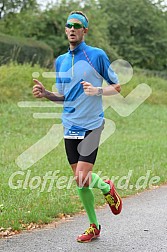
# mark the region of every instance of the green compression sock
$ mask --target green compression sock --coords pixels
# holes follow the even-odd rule
[[[110,185],[104,182],[96,173],[92,173],[92,180],[90,186],[92,188],[97,188],[102,189],[100,190],[104,193],[102,194],[107,194],[110,190]]]
[[[96,215],[94,207],[94,196],[92,191],[93,190],[88,187],[77,187],[79,196],[83,204],[88,216],[90,223],[91,224],[95,223],[97,227],[99,230],[99,225]]]

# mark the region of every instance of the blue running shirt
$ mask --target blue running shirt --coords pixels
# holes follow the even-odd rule
[[[59,93],[65,96],[64,105],[62,116],[62,121],[64,128],[68,129],[77,130],[92,130],[101,126],[103,122],[104,112],[103,114],[102,100],[102,96],[87,96],[84,92],[82,84],[80,82],[84,80],[91,83],[94,87],[101,87],[104,78],[108,84],[117,84],[118,80],[117,76],[110,66],[110,62],[105,52],[101,49],[89,46],[85,42],[81,42],[74,50],[68,50],[68,52],[58,57],[55,62],[56,76],[56,86]]]

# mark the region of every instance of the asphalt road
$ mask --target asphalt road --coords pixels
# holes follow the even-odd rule
[[[76,216],[70,221],[66,221],[55,228],[47,228],[24,233],[5,239],[0,239],[0,251],[7,252],[55,252],[59,251],[68,252],[103,252],[107,251],[116,252],[167,252],[167,186],[161,186],[161,187],[141,193],[123,200],[123,210],[121,214],[115,217],[110,211],[108,206],[97,210],[97,214],[101,225],[102,225],[101,237],[89,243],[76,243],[76,237],[89,226],[86,215],[80,215]]]

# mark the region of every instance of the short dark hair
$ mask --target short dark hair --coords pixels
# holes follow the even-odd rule
[[[88,17],[85,15],[87,14],[85,14],[81,11],[75,11],[75,10],[71,12],[70,15],[74,14],[78,14],[84,16],[87,22],[89,22]]]

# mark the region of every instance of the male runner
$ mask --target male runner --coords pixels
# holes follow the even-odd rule
[[[84,37],[88,32],[88,19],[84,13],[80,11],[74,11],[69,14],[65,28],[65,32],[69,42],[69,47],[68,52],[58,57],[55,62],[56,74],[56,85],[59,93],[54,93],[46,90],[42,83],[34,79],[35,84],[33,88],[33,93],[36,98],[40,98],[44,97],[52,101],[59,102],[63,102],[64,109],[62,115],[62,121],[64,128],[64,140],[67,157],[75,176],[76,180],[78,193],[86,211],[89,219],[90,225],[88,229],[82,234],[77,237],[77,242],[88,242],[100,236],[100,231],[101,227],[97,219],[94,207],[94,196],[92,188],[97,188],[101,190],[113,214],[118,215],[122,209],[122,201],[115,189],[114,185],[110,180],[104,181],[96,174],[92,171],[96,158],[100,137],[104,124],[104,115],[102,105],[102,96],[116,95],[120,90],[120,86],[116,75],[109,64],[111,64],[105,52],[101,49],[89,46],[84,41]],[[102,88],[103,79],[107,80],[108,86]]]

